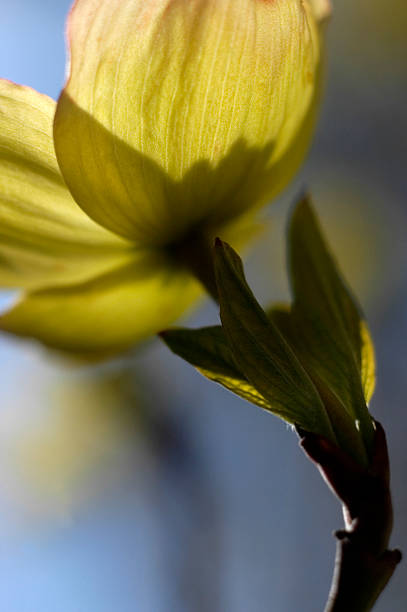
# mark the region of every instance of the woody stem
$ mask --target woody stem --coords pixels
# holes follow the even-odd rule
[[[400,550],[387,550],[393,523],[393,516],[390,489],[389,464],[385,434],[380,424],[376,422],[374,446],[371,462],[367,468],[362,467],[340,449],[321,436],[300,431],[302,437],[300,443],[308,457],[317,465],[327,483],[343,504],[345,523],[345,529],[336,532],[337,546],[334,574],[325,612],[369,612],[388,582],[401,558]]]

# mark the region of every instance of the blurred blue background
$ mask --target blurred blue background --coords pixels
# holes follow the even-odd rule
[[[279,420],[212,385],[154,341],[131,357],[98,367],[77,367],[34,345],[1,337],[0,341],[0,609],[9,612],[275,612],[313,612],[323,609],[332,574],[335,544],[331,532],[342,524],[340,509],[314,468],[303,458],[294,434]],[[329,28],[326,94],[313,149],[295,184],[269,209],[270,227],[248,259],[248,278],[265,304],[286,297],[283,232],[289,205],[302,186],[309,186],[338,259],[366,311],[376,343],[378,363],[378,385],[371,409],[387,430],[391,454],[395,516],[393,544],[407,550],[406,432],[407,360],[407,239],[406,235],[407,87],[407,8],[405,0],[341,0]],[[0,26],[0,76],[29,85],[56,98],[64,80],[64,23],[70,0],[18,0],[3,4]],[[407,608],[406,569],[402,564],[374,610],[404,612]],[[194,325],[217,321],[216,309],[208,305],[191,320]]]

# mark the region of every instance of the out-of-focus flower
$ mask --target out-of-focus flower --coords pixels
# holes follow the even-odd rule
[[[123,349],[171,324],[198,295],[197,282],[173,254],[177,244],[220,234],[233,242],[240,241],[242,224],[250,224],[255,210],[274,196],[285,185],[300,163],[311,135],[319,81],[321,46],[319,23],[327,15],[327,0],[76,0],[67,22],[70,57],[69,78],[56,107],[54,102],[30,89],[0,82],[0,280],[3,285],[26,290],[18,303],[1,317],[0,328],[17,335],[34,337],[50,346],[84,353],[111,353]]]
[[[135,404],[142,410],[142,404],[136,393],[127,393],[125,372],[104,372],[100,374],[80,374],[76,372],[58,379],[47,387],[47,394],[41,398],[42,407],[39,415],[30,411],[30,418],[25,422],[26,409],[20,415],[20,424],[17,430],[1,438],[5,472],[4,477],[9,479],[9,497],[17,512],[24,510],[28,518],[69,519],[78,508],[109,487],[111,482],[134,471],[136,462],[138,468],[137,473],[143,473],[147,460],[143,443],[144,432]]]

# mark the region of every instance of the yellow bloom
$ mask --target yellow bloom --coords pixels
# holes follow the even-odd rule
[[[25,515],[52,521],[56,519],[70,519],[72,514],[108,486],[111,477],[135,472],[142,473],[146,459],[143,455],[143,448],[134,443],[145,439],[146,432],[137,416],[144,408],[137,397],[137,391],[126,395],[128,373],[124,371],[104,372],[83,375],[76,372],[61,376],[53,369],[51,374],[42,377],[42,387],[46,389],[40,400],[41,411],[36,415],[34,405],[27,420],[27,397],[23,393],[19,427],[5,435],[0,434],[2,469],[6,458],[5,473],[12,477],[11,490]],[[142,461],[138,470],[134,467],[139,457]],[[15,399],[9,409],[15,414]],[[128,451],[131,447],[131,460]],[[134,449],[139,449],[135,456]]]
[[[171,257],[169,247],[193,235],[233,237],[239,222],[278,193],[295,171],[309,141],[314,112],[320,62],[319,20],[326,15],[326,0],[76,0],[68,20],[70,68],[68,81],[57,104],[32,90],[0,81],[0,282],[5,286],[25,289],[22,299],[0,319],[0,328],[15,334],[36,338],[51,346],[79,352],[112,352],[121,350],[169,325],[196,299],[198,288],[190,273]]]

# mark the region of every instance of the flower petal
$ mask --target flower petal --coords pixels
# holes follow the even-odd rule
[[[233,218],[273,193],[273,165],[285,156],[309,110],[313,97],[319,62],[319,37],[313,11],[308,3],[295,0],[77,0],[70,15],[68,32],[71,56],[70,77],[58,103],[54,131],[57,156],[63,175],[77,202],[96,221],[119,234],[147,244],[169,244],[198,223],[213,226]],[[285,163],[292,164],[289,155]]]
[[[189,275],[173,265],[165,255],[146,252],[128,259],[127,264],[116,270],[80,285],[32,292],[22,296],[21,300],[0,318],[0,329],[16,335],[34,338],[51,347],[72,352],[101,357],[121,351],[150,336],[174,322],[199,295],[198,285]]]
[[[78,282],[117,265],[127,254],[129,243],[112,234],[89,219],[75,203],[63,181],[55,157],[52,138],[52,124],[55,111],[55,101],[27,87],[19,86],[4,80],[0,80],[0,285],[11,287],[37,287],[52,283]]]

